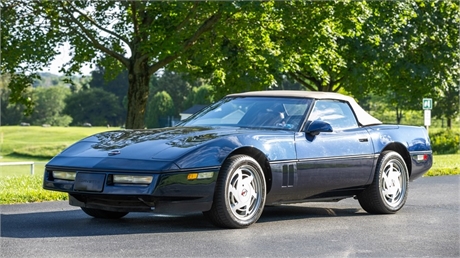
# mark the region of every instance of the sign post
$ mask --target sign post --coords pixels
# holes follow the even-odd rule
[[[431,124],[431,115],[432,103],[432,99],[430,98],[423,98],[422,103],[423,108],[424,112],[424,124],[428,132],[429,127]]]

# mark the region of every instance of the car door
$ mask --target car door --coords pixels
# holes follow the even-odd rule
[[[306,132],[299,133],[295,136],[298,161],[297,166],[297,172],[299,187],[304,190],[307,197],[319,194],[327,191],[344,189],[364,185],[369,182],[374,163],[373,146],[369,135],[367,131],[359,126],[352,110],[347,102],[332,100],[317,100],[308,118],[306,128],[312,121],[319,120],[327,122],[332,126],[332,132],[321,132],[317,135],[313,135]]]

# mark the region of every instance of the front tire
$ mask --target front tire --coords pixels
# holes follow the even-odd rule
[[[257,221],[262,213],[265,204],[266,190],[265,178],[262,169],[256,160],[246,155],[236,155],[228,158],[222,166],[216,184],[212,209],[203,213],[216,226],[228,228],[244,228],[249,226]]]
[[[397,153],[393,151],[387,151],[382,153],[379,159],[375,174],[373,183],[365,190],[357,196],[359,202],[362,208],[369,213],[380,214],[391,214],[395,213],[403,207],[406,201],[408,193],[408,169],[402,157]]]
[[[123,217],[127,215],[129,213],[127,212],[119,212],[102,210],[89,208],[81,207],[82,211],[84,211],[86,214],[96,218],[111,219],[118,219]]]

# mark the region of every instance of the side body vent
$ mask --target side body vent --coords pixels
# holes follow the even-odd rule
[[[293,187],[294,185],[294,178],[295,168],[293,164],[288,164],[290,165],[283,165],[282,170],[283,175],[282,179],[283,179],[282,183],[282,187]]]

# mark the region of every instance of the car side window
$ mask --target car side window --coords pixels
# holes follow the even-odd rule
[[[334,100],[317,100],[309,118],[310,121],[321,120],[327,122],[332,126],[333,130],[340,130],[353,128],[357,128],[358,124],[354,114],[349,105],[345,102]]]

